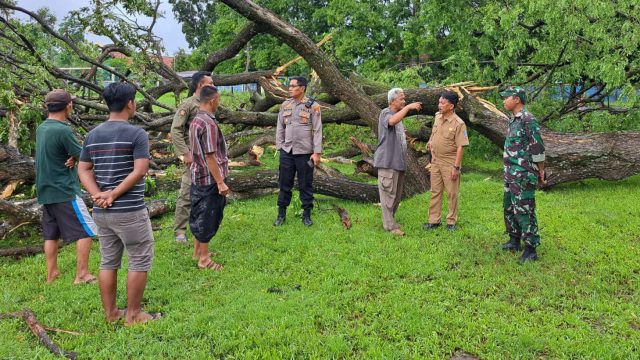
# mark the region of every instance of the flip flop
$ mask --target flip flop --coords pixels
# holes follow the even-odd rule
[[[158,313],[146,313],[151,316],[150,317],[150,318],[144,321],[137,322],[133,323],[127,323],[125,322],[124,326],[131,326],[143,324],[148,323],[148,322],[158,320],[162,318],[162,313],[156,312]]]
[[[219,271],[223,269],[225,267],[221,264],[216,263],[210,259],[209,260],[204,266],[199,266],[201,265],[197,264],[198,269],[204,270],[205,269],[211,269],[214,271]]]
[[[82,280],[78,282],[75,282],[74,280],[74,285],[91,284],[97,283],[98,279],[97,277],[93,276],[93,277],[88,279]]]

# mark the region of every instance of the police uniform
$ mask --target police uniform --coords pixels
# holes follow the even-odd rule
[[[431,145],[431,152],[432,156],[431,163],[431,195],[429,209],[429,224],[438,224],[441,222],[442,200],[443,191],[446,190],[448,197],[448,214],[446,219],[447,225],[455,225],[458,217],[458,202],[460,182],[460,175],[455,181],[451,179],[451,174],[455,164],[456,156],[458,147],[465,146],[469,144],[466,126],[463,120],[453,113],[446,119],[439,111],[435,116],[434,123],[429,141]]]
[[[540,170],[536,164],[545,161],[545,153],[544,144],[540,134],[540,127],[534,115],[524,109],[510,119],[505,140],[503,159],[505,184],[504,191],[504,219],[507,232],[512,242],[519,244],[521,240],[534,248],[539,245],[540,239],[535,212],[535,192]]]
[[[185,100],[179,107],[174,116],[171,128],[171,136],[175,151],[177,156],[182,156],[186,153],[190,153],[189,144],[189,124],[194,119],[198,112],[200,107],[198,96],[194,95]],[[176,204],[174,224],[174,233],[182,235],[186,234],[186,227],[189,220],[190,204],[190,198],[191,178],[189,169],[186,168],[181,179],[181,184],[179,194],[176,200]]]
[[[322,127],[320,106],[316,101],[307,107],[308,98],[304,97],[301,101],[290,99],[286,100],[281,106],[278,116],[276,135],[276,147],[280,152],[278,207],[285,208],[290,204],[294,179],[297,173],[302,208],[308,212],[313,208],[313,195],[312,186],[314,165],[309,165],[311,154],[322,152]]]

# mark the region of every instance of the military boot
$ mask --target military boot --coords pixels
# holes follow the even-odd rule
[[[525,248],[519,260],[519,263],[523,264],[528,261],[534,261],[538,259],[537,253],[535,247],[525,244]]]
[[[313,221],[311,219],[311,209],[304,209],[302,217],[302,221],[305,226],[309,226],[313,225]]]
[[[273,226],[279,226],[283,225],[286,219],[286,207],[279,207],[278,210],[278,214],[277,218],[273,224]]]
[[[509,241],[503,244],[502,245],[502,250],[513,251],[520,251],[521,249],[521,245],[520,240],[519,238],[511,237]]]

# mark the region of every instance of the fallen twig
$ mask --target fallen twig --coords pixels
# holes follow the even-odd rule
[[[341,219],[343,225],[347,230],[351,228],[352,225],[349,216],[348,212],[343,208],[335,204],[333,204],[334,209],[337,211]]]
[[[55,344],[47,334],[47,327],[45,327],[38,322],[34,313],[32,310],[27,309],[20,312],[0,314],[0,319],[9,318],[13,319],[18,318],[22,318],[28,326],[32,333],[38,338],[39,342],[55,355],[63,356],[70,359],[77,359],[77,353],[67,351],[62,349]],[[56,329],[51,331],[68,332],[60,329]],[[69,333],[80,335],[79,333],[67,332]]]

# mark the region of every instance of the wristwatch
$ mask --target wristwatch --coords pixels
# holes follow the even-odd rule
[[[461,167],[457,166],[453,166],[453,168],[459,172],[461,169]]]

